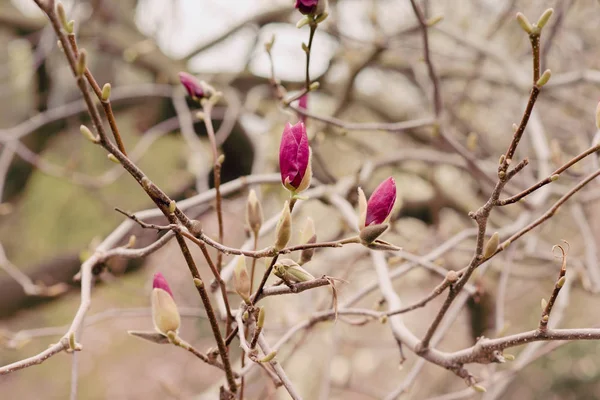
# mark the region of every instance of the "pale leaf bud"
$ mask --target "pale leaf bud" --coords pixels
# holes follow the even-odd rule
[[[238,294],[246,303],[250,304],[250,278],[246,266],[246,261],[244,256],[239,256],[234,271],[234,286],[235,290]]]
[[[289,208],[289,204],[287,200],[285,203],[280,217],[276,229],[276,238],[274,246],[275,249],[278,250],[284,249],[291,237],[292,222],[291,215]]]
[[[99,142],[99,138],[91,132],[91,131],[87,126],[83,125],[80,126],[80,131],[83,136],[87,139],[94,143],[98,143]]]
[[[520,12],[519,11],[516,15],[516,17],[517,21],[521,27],[525,32],[529,34],[533,32],[533,27],[525,15]]]
[[[264,325],[265,317],[265,311],[264,307],[260,307],[259,310],[257,322],[257,327],[258,329],[262,329]]]
[[[84,74],[87,67],[87,53],[85,49],[81,49],[77,58],[76,71],[75,71],[78,77],[80,77]]]
[[[250,230],[254,233],[256,238],[263,222],[263,214],[261,205],[256,195],[256,192],[252,189],[249,193],[246,205],[246,223]]]
[[[541,15],[536,24],[539,29],[543,28],[547,23],[553,14],[554,10],[552,8],[548,8],[550,9],[545,10],[543,14]]]
[[[536,86],[541,87],[542,87],[548,82],[551,77],[551,71],[548,69],[546,69],[536,83]]]
[[[499,243],[499,233],[495,232],[488,241],[485,245],[484,248],[483,255],[484,259],[487,259],[493,255],[496,251],[498,247]]]
[[[116,157],[114,154],[110,153],[107,156],[108,159],[113,162],[117,164],[120,164],[120,162]]]
[[[111,93],[111,85],[110,83],[106,83],[103,87],[102,89],[101,96],[102,101],[106,102],[107,101],[109,100]]]
[[[315,279],[315,277],[307,271],[298,265],[297,263],[290,259],[281,259],[275,264],[274,269],[274,274],[282,279],[293,283],[309,281]]]

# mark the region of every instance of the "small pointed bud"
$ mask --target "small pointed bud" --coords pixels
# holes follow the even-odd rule
[[[258,329],[262,329],[264,325],[265,317],[265,309],[264,307],[260,307],[259,310],[257,322],[257,327]]]
[[[555,174],[551,176],[550,179],[551,181],[555,181],[559,179],[559,175],[557,174]]]
[[[444,19],[443,15],[438,15],[431,18],[426,22],[428,27],[432,27],[440,22]]]
[[[562,276],[557,282],[556,285],[558,288],[562,288],[564,285],[566,281],[566,276]]]
[[[116,157],[114,154],[110,153],[107,156],[108,159],[113,162],[117,164],[120,164],[120,162]]]
[[[472,389],[480,393],[484,393],[487,392],[487,389],[481,385],[475,384],[476,385],[472,385]]]
[[[85,49],[81,49],[77,58],[76,71],[75,71],[78,77],[80,77],[84,74],[87,67],[87,53]]]
[[[446,275],[446,280],[449,282],[453,283],[457,281],[459,277],[458,273],[457,272],[453,270],[449,270]]]
[[[510,246],[511,242],[510,240],[507,240],[501,244],[500,247],[503,251],[504,250]]]
[[[373,225],[367,226],[361,230],[359,235],[362,244],[367,245],[372,244],[377,239],[389,228],[389,224],[379,224],[377,225]]]
[[[397,194],[394,177],[390,177],[379,185],[371,195],[367,203],[367,206],[365,222],[365,226],[382,224],[388,221],[395,203]]]
[[[499,165],[502,165],[505,161],[506,157],[505,159],[506,156],[503,154],[502,154],[499,159]]]
[[[536,83],[536,86],[541,87],[548,83],[548,82],[551,77],[551,71],[548,69],[546,69]]]
[[[196,278],[193,279],[194,285],[198,288],[203,288],[204,286],[203,280]]]
[[[542,298],[541,301],[541,309],[544,310],[545,310],[548,304],[547,300],[544,298]]]
[[[59,20],[63,28],[68,34],[73,33],[72,27],[71,25],[71,30],[69,30],[69,24],[67,20],[66,12],[62,3],[63,2],[57,2],[56,7],[56,12]]]
[[[278,250],[284,249],[290,239],[291,235],[292,223],[291,214],[289,208],[289,204],[287,200],[285,203],[280,217],[276,229],[276,240],[274,246],[275,249]]]
[[[109,100],[111,93],[111,85],[110,83],[106,83],[103,87],[102,89],[101,96],[102,101],[106,102],[107,101]]]
[[[507,353],[503,354],[505,359],[508,361],[513,361],[515,360],[515,356],[512,354],[505,354]]]
[[[498,247],[499,243],[499,233],[495,232],[484,246],[483,255],[484,259],[487,259],[493,255],[496,251]]]
[[[87,139],[94,143],[98,143],[99,142],[99,138],[91,132],[91,131],[87,126],[83,125],[80,126],[80,131],[83,136]]]
[[[65,27],[66,32],[69,34],[73,34],[74,30],[75,21],[73,20],[69,20],[71,21],[68,21]]]
[[[388,251],[397,251],[401,250],[401,248],[390,243],[379,239],[376,239],[375,241],[367,245],[368,248],[373,250]]]
[[[137,239],[135,235],[130,235],[127,246],[129,248],[133,248],[135,246],[136,242]]]
[[[301,47],[302,49],[305,53],[309,53],[310,51],[310,50],[307,44],[303,42],[302,41]]]
[[[250,278],[246,266],[246,261],[244,256],[239,256],[234,271],[234,286],[235,290],[242,299],[248,304],[250,304]]]
[[[320,86],[320,83],[317,81],[310,83],[308,90],[309,88],[309,91],[313,91],[317,90]]]
[[[307,188],[310,184],[312,172],[310,167],[311,161],[311,153],[305,126],[301,121],[294,125],[287,123],[284,129],[282,136],[279,153],[279,162],[282,182],[284,186],[294,194],[299,193]]]
[[[155,329],[160,333],[166,335],[170,332],[177,332],[180,326],[180,316],[176,305],[173,298],[171,290],[164,276],[160,273],[156,273],[153,280],[152,303],[152,312]]]
[[[596,115],[595,113],[596,121],[596,126],[600,131],[600,102],[599,102],[596,108]]]
[[[257,198],[256,193],[252,188],[249,193],[246,205],[246,223],[249,229],[254,233],[255,237],[257,237],[263,222],[263,214],[261,205]]]
[[[552,8],[548,8],[550,9],[545,10],[543,14],[541,15],[536,24],[539,29],[543,28],[547,23],[553,14],[554,10]]]
[[[175,212],[177,208],[177,205],[175,200],[171,200],[169,204],[169,206],[168,210],[170,214],[176,213]]]
[[[513,132],[517,132],[518,128],[518,125],[515,123],[513,123],[512,126]]]
[[[306,244],[312,244],[316,243],[317,237],[315,231],[314,222],[311,218],[307,218],[307,220],[301,236],[301,243]],[[305,249],[301,252],[299,264],[302,265],[310,261],[314,254],[315,250],[314,247],[309,249]]]
[[[542,321],[545,323],[547,323],[549,320],[549,315],[545,315],[542,317]]]
[[[151,331],[131,331],[126,332],[130,335],[158,344],[168,344],[169,342],[167,336],[157,332]]]
[[[525,15],[520,12],[519,11],[516,15],[516,17],[517,21],[521,27],[525,32],[529,34],[533,32],[533,27]]]
[[[273,351],[267,355],[263,358],[259,360],[258,361],[258,362],[263,363],[269,362],[273,360],[276,356],[277,355],[277,351]]]
[[[199,100],[203,99],[206,95],[206,91],[204,87],[200,81],[194,76],[188,73],[184,72],[179,72],[179,78],[181,83],[186,90],[189,96],[195,100]]]

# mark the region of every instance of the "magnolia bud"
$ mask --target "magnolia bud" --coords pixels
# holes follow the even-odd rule
[[[111,92],[111,85],[110,83],[106,83],[103,87],[102,89],[101,96],[102,101],[106,102],[107,101],[109,100]]]
[[[76,71],[75,71],[78,77],[80,77],[84,74],[87,67],[87,53],[85,49],[81,49],[78,58],[77,57]]]
[[[544,27],[553,14],[554,10],[552,8],[548,8],[550,9],[545,10],[543,14],[541,15],[536,24],[539,29],[540,27],[540,29]]]
[[[167,282],[161,273],[154,274],[153,289],[151,298],[152,302],[152,314],[155,327],[156,330],[166,336],[170,332],[177,332],[180,326],[180,316],[176,304],[173,299],[171,290]]]
[[[499,233],[495,232],[488,241],[485,245],[484,248],[483,255],[484,259],[487,259],[493,255],[496,251],[498,247],[499,243]]]
[[[280,145],[279,160],[282,184],[293,193],[298,193],[303,191],[309,187],[312,178],[311,159],[311,152],[305,126],[301,121],[294,125],[287,123],[284,129]]]
[[[264,325],[265,317],[265,311],[264,307],[260,307],[259,310],[257,322],[257,327],[258,329],[262,329]]]
[[[235,266],[234,273],[234,286],[235,290],[246,303],[250,305],[250,279],[249,275],[247,271],[245,258],[244,256],[240,256]]]
[[[87,139],[94,143],[98,143],[99,142],[99,138],[91,132],[89,128],[87,126],[83,125],[80,126],[80,131],[83,136]]]
[[[379,185],[371,195],[367,203],[365,222],[365,226],[382,224],[388,220],[396,200],[397,191],[396,189],[394,177],[389,177]]]
[[[275,250],[280,250],[284,248],[290,240],[292,224],[291,215],[289,208],[289,204],[287,200],[285,203],[280,217],[276,229],[276,240],[274,246]]]
[[[379,237],[389,228],[389,224],[379,224],[367,226],[361,230],[359,236],[361,241],[364,245],[368,245],[372,243]]]
[[[517,21],[521,27],[525,32],[529,34],[533,32],[533,27],[527,18],[526,16],[521,13],[519,11],[516,15],[516,17]]]
[[[541,87],[545,85],[549,80],[551,76],[551,71],[548,69],[546,69],[536,83],[536,86]]]
[[[315,233],[314,221],[311,218],[307,218],[307,220],[301,236],[301,242],[304,244],[312,244],[316,243],[317,237]],[[309,249],[305,249],[301,252],[299,264],[302,265],[308,262],[312,259],[315,250],[313,247]]]
[[[256,238],[263,222],[263,214],[261,205],[257,198],[255,191],[252,189],[249,193],[246,205],[246,223],[250,230],[254,233]]]

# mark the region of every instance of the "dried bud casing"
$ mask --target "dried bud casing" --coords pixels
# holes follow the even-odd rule
[[[384,224],[371,225],[361,229],[359,236],[362,244],[367,245],[371,244],[385,232],[389,227],[389,225],[384,223]]]
[[[278,250],[284,249],[291,237],[291,233],[292,225],[291,215],[289,207],[289,203],[290,202],[286,201],[283,208],[281,215],[276,228],[276,238],[274,246],[275,249]]]
[[[496,251],[498,247],[499,243],[499,233],[495,232],[484,246],[483,255],[484,259],[487,259],[493,255]]]
[[[290,259],[281,259],[275,264],[274,269],[274,274],[284,280],[293,283],[304,282],[316,279],[315,277],[292,260]]]
[[[246,205],[246,223],[250,230],[254,233],[256,238],[263,222],[263,214],[261,205],[258,199],[254,190],[252,189],[249,193]]]
[[[244,256],[239,256],[234,271],[234,286],[235,290],[246,303],[250,305],[250,278],[246,266],[246,261]]]

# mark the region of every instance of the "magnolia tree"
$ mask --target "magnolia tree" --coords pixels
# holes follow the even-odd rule
[[[308,38],[301,46],[305,53],[306,79],[299,91],[288,91],[271,66],[270,93],[292,120],[281,127],[278,160],[280,176],[254,174],[222,184],[222,169],[226,162],[213,128],[214,110],[223,100],[223,89],[182,71],[178,77],[206,130],[211,150],[214,188],[176,202],[151,179],[129,155],[111,104],[111,83],[98,83],[63,5],[53,0],[33,0],[46,15],[91,119],[91,127],[81,125],[81,134],[134,178],[156,208],[134,213],[116,209],[126,217],[124,222],[105,238],[80,265],[81,303],[70,325],[59,340],[37,355],[0,367],[0,374],[14,373],[41,363],[62,352],[73,353],[88,350],[82,334],[91,301],[94,278],[108,260],[115,258],[143,258],[175,241],[189,271],[189,281],[200,297],[203,315],[209,322],[213,347],[205,351],[192,345],[196,338],[181,328],[183,316],[177,306],[178,293],[171,289],[162,273],[166,266],[154,275],[150,302],[154,330],[129,330],[129,334],[146,341],[147,346],[178,346],[214,369],[214,386],[206,390],[208,398],[236,399],[265,397],[256,387],[276,387],[282,398],[317,398],[310,387],[296,385],[294,375],[286,373],[285,358],[280,352],[302,331],[309,333],[320,322],[333,321],[326,329],[336,330],[341,325],[373,325],[385,336],[394,339],[396,364],[411,366],[408,372],[387,371],[391,381],[372,396],[393,399],[408,391],[419,378],[424,365],[436,366],[463,381],[465,388],[441,398],[463,398],[491,389],[491,398],[501,395],[521,369],[566,341],[600,339],[600,328],[556,328],[566,306],[558,307],[562,292],[577,280],[595,280],[597,264],[580,267],[577,274],[570,273],[567,243],[557,243],[542,256],[528,254],[549,265],[554,282],[546,287],[538,318],[527,325],[507,328],[504,307],[511,274],[509,266],[525,251],[521,243],[524,236],[533,236],[563,205],[600,175],[597,165],[588,175],[558,190],[550,201],[549,187],[579,163],[600,150],[597,143],[569,158],[560,153],[554,170],[538,166],[549,158],[535,160],[539,174],[528,172],[530,160],[517,150],[528,133],[537,137],[537,150],[545,143],[539,127],[525,130],[534,119],[535,103],[551,81],[551,70],[542,71],[542,38],[555,12],[551,9],[543,11],[533,24],[520,12],[511,26],[530,40],[532,65],[528,100],[502,152],[482,155],[475,135],[459,139],[450,133],[452,124],[444,109],[440,73],[432,58],[430,33],[442,20],[438,17],[429,18],[416,0],[407,1],[416,17],[416,25],[409,30],[420,35],[433,106],[431,117],[392,123],[380,122],[354,123],[308,110],[320,87],[319,82],[310,78],[309,69],[315,33],[334,16],[326,0],[295,0],[297,28],[308,27]],[[393,234],[401,221],[403,192],[412,190],[391,176],[379,181],[373,178],[374,171],[407,159],[456,165],[480,184],[481,201],[467,214],[472,225],[445,239],[431,230],[436,243],[417,255],[405,250]],[[329,184],[313,177],[313,165],[318,153],[320,168],[329,161],[314,149],[322,140],[317,131],[337,128],[350,132],[356,130],[394,133],[427,128],[439,149],[390,149],[388,159],[370,162]],[[504,259],[498,270],[496,307],[501,319],[492,338],[477,334],[473,344],[461,345],[465,340],[439,346],[466,305],[480,304],[487,295],[482,277],[494,259]],[[227,245],[224,198],[248,188],[244,222],[234,227],[250,236],[242,246]],[[329,219],[299,217],[298,209],[313,199],[319,201],[345,222],[337,237],[323,242],[316,233]],[[264,219],[262,186],[280,180],[287,199],[275,214]],[[330,254],[340,254],[346,270],[351,270],[366,255],[368,270],[359,280],[338,269],[325,272],[313,265]],[[393,285],[416,268],[428,271],[426,289],[416,299]],[[274,296],[297,297],[307,315],[289,314],[284,329],[279,321],[282,307],[261,300]],[[214,234],[188,213],[192,207],[214,201],[218,231]],[[157,240],[140,248],[133,235],[124,247],[117,244],[134,226],[163,233]],[[470,257],[454,268],[439,261],[447,253],[468,251]],[[351,76],[350,89],[359,71],[389,46],[384,39],[378,41],[373,55]],[[329,300],[315,308],[303,295],[326,291]],[[523,208],[511,223],[496,218],[508,206]],[[368,382],[349,379],[347,390],[368,395]],[[550,347],[531,347],[517,356],[510,349],[534,342],[553,342]],[[481,58],[489,56],[480,45],[458,37],[453,38],[477,49]],[[196,246],[211,273],[200,274]],[[516,361],[499,371],[477,367]],[[73,368],[73,398],[77,395],[77,367]],[[264,45],[269,57],[274,51],[275,38]],[[421,325],[415,329],[409,316],[417,312]],[[311,364],[327,363],[320,355],[311,355]],[[596,125],[600,130],[600,106],[596,110]],[[593,121],[593,106],[588,104],[589,120]],[[451,184],[459,184],[463,178],[448,178]],[[161,215],[163,224],[148,222]],[[566,238],[572,244],[582,238],[575,236]],[[264,272],[256,261],[266,259]],[[376,188],[367,196],[362,187]],[[378,296],[375,306],[364,298],[372,298]],[[505,15],[515,15],[510,6]],[[322,378],[329,386],[331,376]]]

